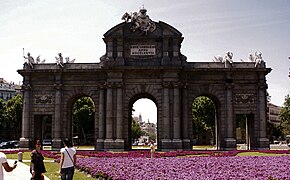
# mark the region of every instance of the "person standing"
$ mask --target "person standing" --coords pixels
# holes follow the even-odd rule
[[[44,158],[42,154],[41,153],[41,142],[40,140],[36,140],[35,143],[35,148],[32,152],[31,155],[30,172],[32,175],[32,176],[31,180],[44,180],[44,178],[43,173],[47,172],[43,162]]]
[[[61,148],[60,152],[61,152],[60,168],[61,180],[72,180],[73,178],[74,173],[74,169],[76,162],[76,149],[72,147],[72,144],[70,140],[69,139],[65,139],[63,142],[64,148]]]
[[[0,180],[4,180],[4,174],[3,169],[4,167],[5,171],[10,172],[14,170],[16,168],[17,164],[15,162],[14,165],[12,167],[7,163],[7,159],[5,154],[1,152],[0,153],[0,161],[1,165],[0,170]]]
[[[150,150],[151,158],[154,158],[155,148],[154,141],[151,141],[150,144]]]

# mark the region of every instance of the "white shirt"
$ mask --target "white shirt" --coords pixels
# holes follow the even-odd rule
[[[76,152],[75,148],[71,147],[72,148],[64,147],[66,148],[61,148],[60,152],[63,153],[64,157],[64,159],[62,167],[63,168],[73,167],[74,166],[73,162],[74,158],[73,158],[76,153]],[[68,154],[69,152],[69,156]]]
[[[7,159],[5,154],[1,152],[0,153],[0,161],[1,165],[0,172],[0,180],[3,180],[4,179],[4,175],[3,168],[2,164],[7,162]]]

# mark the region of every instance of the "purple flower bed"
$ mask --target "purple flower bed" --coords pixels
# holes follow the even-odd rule
[[[290,169],[290,156],[282,154],[289,154],[289,150],[262,150],[258,151],[250,150],[235,150],[233,151],[181,151],[159,152],[155,152],[155,158],[150,159],[150,151],[109,152],[85,151],[77,151],[78,158],[77,163],[77,168],[90,174],[94,177],[102,177],[106,179],[245,179],[266,179],[271,180],[286,179],[290,179],[290,173],[286,172]],[[241,157],[236,155],[242,152],[255,152],[277,154],[281,154],[281,156],[245,156]],[[54,158],[56,162],[59,162],[60,156],[59,151],[42,151],[42,153],[45,157]],[[4,152],[8,154],[12,154],[20,152],[20,150],[12,150]],[[23,152],[32,152],[27,150]]]
[[[260,156],[238,157],[240,156],[232,157],[231,156],[225,157],[215,157],[209,156],[207,157],[193,157],[179,158],[175,157],[165,158],[131,158],[125,157],[103,158],[89,157],[91,158],[78,158],[78,162],[77,164],[78,168],[89,173],[94,177],[109,177],[113,179],[246,179],[290,179],[290,173],[288,172],[290,168],[290,156]]]

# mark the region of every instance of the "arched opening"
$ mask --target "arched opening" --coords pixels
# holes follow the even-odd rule
[[[253,124],[253,114],[237,114],[236,117],[235,125],[236,129],[236,133],[237,149],[245,150],[249,150],[250,149],[251,137],[251,132],[250,134]]]
[[[149,142],[154,142],[156,147],[157,145],[157,107],[155,102],[150,97],[149,99],[146,95],[146,98],[142,97],[138,98],[132,102],[131,111],[131,122],[130,135],[131,145],[131,149],[149,149]]]
[[[93,101],[91,97],[84,96],[75,100],[75,101],[72,106],[72,133],[74,144],[78,145],[79,146],[93,146],[94,144],[94,139],[95,127],[94,123],[95,113],[95,106]]]
[[[195,98],[192,104],[192,115],[193,135],[192,148],[195,149],[207,149],[205,150],[214,149],[218,149],[218,115],[217,106],[215,102],[210,98],[206,96],[200,96],[196,98]]]

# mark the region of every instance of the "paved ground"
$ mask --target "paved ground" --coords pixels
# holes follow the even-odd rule
[[[19,179],[24,180],[30,180],[31,176],[31,175],[29,171],[30,166],[29,168],[29,166],[23,163],[19,162],[17,164],[16,170],[15,168],[12,172],[6,172],[4,169],[4,180],[15,180]],[[12,165],[13,164],[15,160],[9,159],[8,158],[8,162],[11,167]],[[49,178],[45,176],[45,180],[49,180]]]

